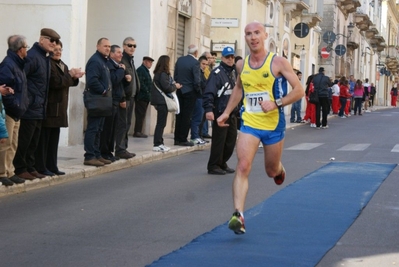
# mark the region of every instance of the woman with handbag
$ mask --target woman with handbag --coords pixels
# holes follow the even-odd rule
[[[170,57],[166,55],[161,55],[155,67],[154,72],[153,84],[151,90],[151,103],[157,111],[157,121],[154,133],[153,145],[154,143],[153,151],[160,152],[166,152],[170,150],[170,148],[164,145],[163,135],[164,129],[166,125],[168,113],[168,108],[166,102],[165,97],[173,98],[172,93],[173,92],[182,87],[179,83],[175,83],[170,73]]]

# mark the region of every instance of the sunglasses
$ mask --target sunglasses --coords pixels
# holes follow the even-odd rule
[[[24,46],[20,47],[22,48],[29,49],[31,47],[27,45]]]
[[[224,57],[227,59],[233,59],[236,57],[233,55],[228,55]]]
[[[48,39],[51,43],[55,43],[58,41],[55,39],[50,37],[44,36],[42,37],[46,39]]]
[[[125,45],[129,47],[129,48],[134,47],[135,48],[138,46],[135,44],[127,44]]]

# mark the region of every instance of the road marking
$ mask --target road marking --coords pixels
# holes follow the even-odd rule
[[[287,150],[310,150],[315,148],[324,144],[325,143],[303,143],[287,148],[285,149]]]
[[[399,152],[399,144],[398,144],[396,145],[395,145],[393,149],[392,148],[391,152]]]
[[[349,144],[344,146],[337,150],[340,151],[362,151],[366,149],[371,145],[369,144]]]

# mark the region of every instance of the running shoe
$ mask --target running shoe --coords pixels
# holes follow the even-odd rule
[[[158,152],[166,152],[170,150],[170,148],[162,144],[158,146],[154,146],[153,149],[153,151]]]
[[[235,212],[234,212],[228,224],[229,229],[230,229],[235,232],[234,233],[238,235],[243,234],[245,234],[245,230],[244,219],[238,211],[237,211]]]
[[[285,174],[286,174],[284,166],[282,166],[282,172],[278,175],[274,177],[274,180],[275,184],[280,185],[284,182],[285,178]]]
[[[192,142],[196,145],[204,145],[207,143],[205,141],[200,138],[195,138],[197,139],[192,139],[191,142]]]

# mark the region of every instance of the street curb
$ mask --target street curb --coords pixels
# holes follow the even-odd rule
[[[67,174],[60,176],[46,177],[42,179],[36,179],[32,181],[27,180],[22,184],[14,184],[12,187],[0,186],[0,197],[23,193],[25,193],[29,191],[60,184],[70,181],[92,177],[97,175],[125,169],[148,163],[182,155],[195,151],[201,151],[209,147],[212,144],[208,143],[200,146],[198,145],[191,147],[183,147],[171,148],[171,150],[167,152],[154,152],[139,154],[135,157],[130,159],[122,159],[114,162],[114,163],[100,167],[86,166],[82,164],[73,166],[65,170]]]

